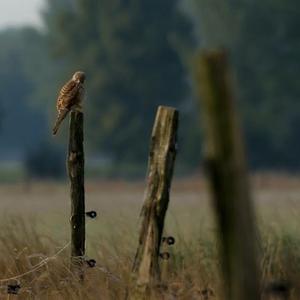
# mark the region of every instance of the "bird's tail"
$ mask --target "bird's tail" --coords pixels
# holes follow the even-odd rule
[[[69,111],[68,109],[62,109],[64,110],[60,110],[58,114],[57,118],[52,131],[53,135],[57,135],[56,134],[62,122],[65,118],[67,115]]]

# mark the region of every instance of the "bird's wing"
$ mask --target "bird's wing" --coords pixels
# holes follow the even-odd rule
[[[60,90],[57,102],[57,106],[58,110],[67,109],[71,109],[72,106],[74,101],[78,95],[80,88],[80,83],[75,82],[74,80],[71,80],[65,84]]]

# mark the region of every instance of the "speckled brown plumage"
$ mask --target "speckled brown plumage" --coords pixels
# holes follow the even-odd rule
[[[84,93],[84,88],[85,74],[80,71],[75,72],[71,80],[68,81],[61,89],[58,96],[57,103],[56,108],[57,106],[58,115],[55,124],[53,128],[53,135],[57,135],[56,134],[62,122],[65,118],[69,112],[69,111],[74,109],[77,110],[82,110],[82,104]]]

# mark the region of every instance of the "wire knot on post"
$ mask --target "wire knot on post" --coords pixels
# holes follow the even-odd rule
[[[175,238],[171,236],[167,237],[163,237],[162,239],[162,243],[165,243],[169,245],[170,246],[175,244]]]
[[[97,216],[97,212],[95,211],[89,211],[85,213],[86,216],[91,218],[92,219],[96,218]]]
[[[87,265],[91,268],[94,268],[96,265],[96,260],[94,259],[88,259],[90,260],[86,260]]]

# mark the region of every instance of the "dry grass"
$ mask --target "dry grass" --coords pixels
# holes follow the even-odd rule
[[[86,280],[82,285],[69,270],[69,247],[55,257],[51,257],[67,244],[69,236],[69,205],[67,185],[45,184],[36,184],[30,187],[12,185],[0,186],[1,199],[0,208],[2,212],[0,238],[0,279],[10,278],[28,271],[48,257],[48,261],[37,270],[19,279],[1,283],[0,299],[7,299],[7,284],[20,284],[21,288],[17,297],[11,295],[9,299],[90,299],[122,299],[129,279],[132,261],[136,246],[138,227],[138,218],[143,196],[143,183],[105,182],[95,182],[87,184],[87,210],[96,210],[99,217],[95,220],[90,220],[87,225],[87,258],[94,258],[98,265],[94,268],[86,267]],[[171,249],[171,257],[169,265],[170,272],[165,280],[168,285],[168,299],[206,299],[203,293],[208,289],[214,293],[209,299],[223,299],[219,273],[219,264],[215,234],[216,230],[204,185],[199,179],[186,181],[175,182],[167,218],[166,234],[174,236],[176,240],[175,246]],[[300,299],[300,237],[299,233],[300,217],[300,188],[297,184],[297,179],[281,181],[277,179],[262,179],[255,177],[255,196],[258,219],[262,240],[262,256],[261,260],[264,284],[274,281],[288,282],[292,287],[292,299]]]

